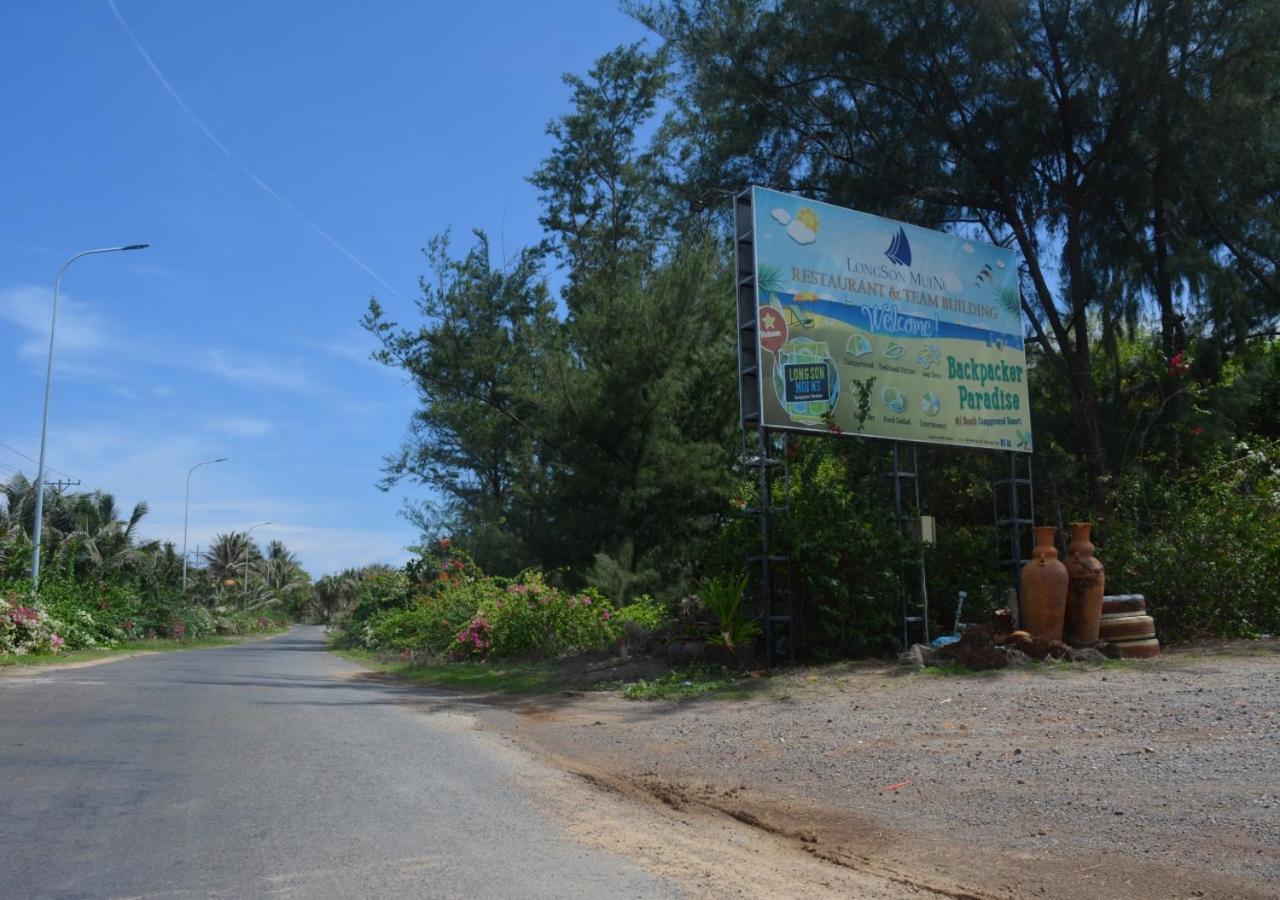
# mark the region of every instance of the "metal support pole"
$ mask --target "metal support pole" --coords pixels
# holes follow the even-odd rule
[[[188,558],[187,549],[190,493],[190,487],[191,477],[195,470],[202,466],[226,461],[227,458],[219,458],[198,463],[190,468],[186,480],[186,492],[184,506],[184,529],[183,552],[182,589],[185,595],[187,587],[187,580]]]
[[[929,606],[928,600],[927,575],[922,546],[919,566],[922,628],[924,642],[928,644],[929,638],[928,612]],[[920,494],[920,477],[918,461],[918,447],[912,445],[916,516],[923,521],[923,513]]]
[[[59,270],[55,279],[43,406],[41,438],[37,465],[35,518],[33,528],[33,552],[31,574],[31,589],[34,594],[38,590],[42,536],[45,461],[52,378],[52,365],[60,284],[66,269],[77,259],[88,255],[144,249],[150,245],[144,244],[134,244],[121,246],[88,250],[77,253],[66,260]]]
[[[1021,628],[1021,597],[1020,574],[1018,565],[1022,557],[1021,515],[1018,489],[1016,459],[1014,453],[1010,452],[1007,455],[1010,499],[1010,515],[1012,522],[1010,529],[1011,551],[1010,555],[1016,602],[1013,611],[1015,627]]]
[[[993,484],[993,515],[996,528],[1008,528],[1008,556],[1000,560],[1001,567],[1008,566],[1013,582],[1013,599],[1010,604],[1016,626],[1021,626],[1021,591],[1019,575],[1021,567],[1028,557],[1024,550],[1024,542],[1028,537],[1025,531],[1034,526],[1034,492],[1032,459],[1028,454],[1025,461],[1026,473],[1022,474],[1021,454],[1007,450],[1002,464],[997,464]],[[1002,538],[997,544],[997,551],[1004,542]],[[1003,512],[1000,505],[1002,497],[1005,501]],[[1022,493],[1024,485],[1026,490],[1025,499]]]
[[[774,645],[773,598],[770,565],[771,545],[770,512],[772,505],[771,487],[768,472],[768,431],[762,424],[757,431],[760,464],[758,468],[758,500],[760,511],[760,527],[761,541],[760,560],[761,568],[760,581],[764,623],[766,667],[773,669]]]
[[[893,485],[894,501],[894,514],[895,528],[899,534],[903,534],[903,513],[900,471],[900,460],[899,443],[895,440],[891,446],[891,455],[892,463],[891,476]],[[909,626],[908,622],[909,612],[905,576],[900,567],[899,580],[900,604],[900,617],[902,624],[902,639],[903,647],[909,647]]]

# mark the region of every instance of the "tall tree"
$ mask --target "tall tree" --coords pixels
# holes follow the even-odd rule
[[[725,501],[732,422],[731,284],[714,231],[688,219],[671,187],[670,146],[658,116],[670,78],[665,55],[635,43],[599,58],[585,77],[568,76],[572,108],[547,127],[556,144],[530,180],[540,191],[549,243],[569,270],[563,297],[567,314],[541,399],[544,419],[561,439],[540,518],[557,524],[544,538],[543,556],[582,568],[602,551],[631,573],[646,567],[669,569],[687,556],[682,550]]]
[[[1276,33],[1276,4],[1044,0],[958,3],[941,0],[711,0],[647,4],[635,12],[664,37],[679,63],[685,95],[681,115],[691,180],[703,185],[766,183],[927,225],[979,230],[994,242],[1014,246],[1024,259],[1024,311],[1049,364],[1071,387],[1091,507],[1105,511],[1108,468],[1094,359],[1097,330],[1113,327],[1120,303],[1110,302],[1121,271],[1150,272],[1155,295],[1171,331],[1178,320],[1169,309],[1179,278],[1169,258],[1171,191],[1190,189],[1183,124],[1172,127],[1187,111],[1208,113],[1227,96],[1251,109],[1273,108],[1277,97],[1275,51],[1262,36]],[[1107,235],[1118,227],[1135,236],[1138,256],[1121,254]],[[1243,156],[1223,138],[1217,166],[1233,172]],[[1125,213],[1118,199],[1132,197],[1135,178],[1147,184],[1146,196]],[[1144,147],[1139,136],[1154,134],[1162,121],[1171,129]]]
[[[571,317],[578,313],[584,281],[615,285],[649,261],[668,223],[663,222],[661,144],[644,145],[640,133],[651,124],[668,77],[664,54],[649,54],[640,43],[619,48],[598,59],[585,78],[570,73],[563,78],[572,89],[572,111],[552,121],[547,128],[556,148],[528,180],[539,189],[544,211],[539,220],[549,235],[551,247],[567,268],[569,284],[565,297]]]
[[[411,374],[421,403],[402,451],[387,461],[385,486],[408,477],[441,492],[444,522],[486,568],[507,572],[532,563],[583,570],[603,551],[631,572],[654,564],[670,571],[687,558],[688,536],[707,529],[724,503],[733,417],[732,293],[721,249],[705,226],[677,235],[678,216],[666,187],[671,177],[657,112],[668,76],[663,56],[632,45],[605,55],[585,77],[568,76],[573,107],[547,127],[556,144],[530,180],[540,191],[549,252],[565,266],[562,316],[538,272],[542,251],[523,253],[509,269],[495,269],[483,234],[466,256],[452,257],[446,235],[427,248],[434,278],[423,282],[422,325],[412,330],[394,325],[375,302],[364,324],[382,343],[376,358]]]
[[[422,280],[418,308],[424,322],[414,329],[393,323],[375,300],[362,323],[381,343],[375,359],[406,372],[414,383],[421,404],[411,422],[409,436],[398,453],[386,458],[384,489],[406,478],[434,489],[443,496],[446,516],[461,530],[490,533],[490,551],[507,555],[503,562],[517,567],[528,564],[519,548],[502,547],[520,538],[518,529],[499,526],[516,513],[519,492],[535,479],[540,462],[535,450],[536,407],[543,357],[555,329],[554,304],[539,273],[537,252],[520,252],[509,269],[493,265],[488,237],[476,231],[476,244],[461,257],[453,256],[448,234],[432,239],[425,252],[434,277]],[[416,521],[429,528],[429,518],[420,511]]]

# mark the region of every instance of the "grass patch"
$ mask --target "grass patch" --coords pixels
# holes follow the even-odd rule
[[[1119,669],[1131,669],[1135,668],[1135,661],[1130,659],[1122,658],[1113,659],[1109,658],[1099,663],[1095,663],[1092,667],[1106,670]]]
[[[157,638],[123,642],[109,648],[95,648],[74,650],[53,654],[26,654],[21,656],[7,655],[0,656],[0,668],[24,668],[92,661],[143,652],[160,652],[217,647],[237,644],[259,637],[267,636],[268,632],[254,634],[230,636],[214,636],[183,641]]]
[[[572,685],[565,673],[550,662],[539,661],[469,662],[412,662],[390,659],[374,651],[332,648],[335,653],[348,660],[378,671],[393,675],[418,684],[459,689],[519,694],[548,693],[566,689]]]
[[[565,691],[620,691],[623,697],[635,700],[682,700],[705,696],[728,699],[742,699],[755,694],[756,683],[740,678],[724,666],[698,665],[675,668],[654,678],[628,682],[617,680],[588,682],[572,660],[463,662],[443,661],[405,661],[374,651],[331,647],[332,652],[359,665],[417,684],[461,690],[514,694],[547,694]]]
[[[642,679],[624,686],[621,695],[631,700],[685,700],[708,695],[729,699],[742,699],[751,695],[752,691],[742,679],[738,678],[725,666],[695,665],[675,668],[651,680]]]

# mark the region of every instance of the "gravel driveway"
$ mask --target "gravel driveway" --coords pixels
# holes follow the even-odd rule
[[[1280,641],[1223,645],[1167,654],[1157,660],[1089,668],[1059,663],[966,677],[890,666],[833,667],[798,671],[768,681],[752,699],[641,703],[610,694],[586,694],[512,705],[473,704],[479,721],[599,784],[663,802],[669,810],[725,815],[784,836],[806,852],[840,866],[893,879],[926,893],[970,897],[1277,897],[1280,886]]]

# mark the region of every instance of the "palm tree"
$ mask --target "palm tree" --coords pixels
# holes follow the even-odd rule
[[[139,564],[158,548],[158,542],[136,543],[138,525],[148,511],[147,503],[138,502],[127,519],[123,519],[113,495],[100,491],[59,497],[49,508],[47,528],[55,546],[53,558],[81,578],[96,570],[108,572],[129,568]]]
[[[325,621],[331,623],[337,620],[353,606],[360,575],[357,569],[348,569],[336,575],[328,575],[321,578],[313,587],[316,602]]]
[[[261,556],[245,532],[218,533],[211,545],[203,554],[207,575],[216,584],[224,585],[241,581],[244,577],[246,561],[252,562]]]
[[[2,493],[5,504],[3,519],[9,526],[20,528],[29,538],[34,526],[35,494],[34,484],[19,472],[11,477],[3,486]]]
[[[297,557],[280,540],[272,540],[268,545],[266,554],[257,565],[261,583],[268,591],[272,592],[277,600],[293,614],[301,615],[311,592],[310,576],[302,567]]]

